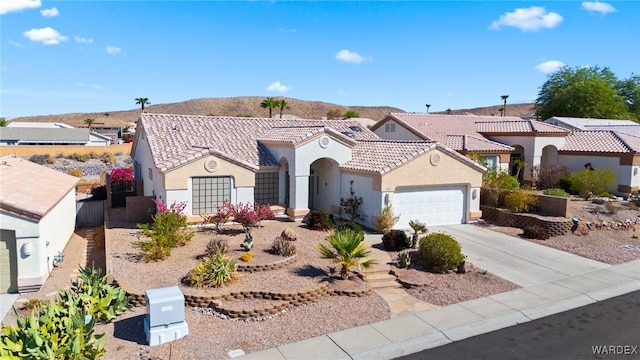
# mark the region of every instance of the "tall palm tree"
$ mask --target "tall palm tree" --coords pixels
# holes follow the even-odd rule
[[[425,105],[427,109],[427,115],[429,112],[429,110],[431,106],[431,104],[425,104]]]
[[[260,106],[263,108],[268,108],[269,112],[269,118],[273,117],[272,116],[272,110],[273,108],[277,108],[279,105],[279,101],[272,97],[267,97],[261,102]]]
[[[501,98],[504,102],[502,114],[502,116],[506,116],[506,112],[507,98],[510,96],[508,95],[501,95]]]
[[[95,122],[95,119],[91,118],[88,118],[84,120],[84,123],[87,124],[89,129],[91,129],[92,124]]]
[[[448,108],[445,110],[448,115],[453,111],[449,108]]]
[[[104,116],[108,118],[110,115],[110,113],[109,112],[105,112],[104,115]]]
[[[140,97],[142,98],[138,98],[134,99],[136,102],[136,104],[141,105],[141,111],[144,112],[145,106],[146,105],[151,105],[148,98]]]
[[[290,109],[290,104],[284,99],[279,99],[281,100],[276,100],[278,106],[280,110],[280,118],[282,118],[284,108],[285,109]]]
[[[371,259],[367,259],[370,251],[365,248],[365,242],[361,240],[358,232],[349,229],[344,231],[338,231],[328,237],[328,241],[332,249],[323,244],[319,244],[318,248],[323,258],[331,259],[336,263],[341,266],[340,275],[342,279],[347,279],[348,275],[349,269],[355,266],[360,268],[367,269],[374,265],[375,261]]]

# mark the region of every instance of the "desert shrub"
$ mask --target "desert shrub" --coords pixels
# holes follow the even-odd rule
[[[446,271],[457,268],[459,266],[464,262],[465,257],[462,253],[460,244],[450,235],[438,232],[429,234],[421,238],[419,242],[419,254],[423,264],[429,268],[437,268]]]
[[[220,233],[222,230],[222,225],[230,221],[230,219],[234,216],[235,212],[235,206],[225,199],[222,206],[218,206],[215,214],[209,215],[203,215],[205,225],[206,224],[214,224],[216,232]]]
[[[95,320],[101,322],[110,322],[114,320],[116,316],[125,312],[129,308],[128,303],[128,299],[124,290],[116,285],[110,284],[108,282],[107,276],[102,274],[100,269],[88,268],[84,268],[80,267],[80,272],[77,280],[71,282],[71,286],[70,290],[59,290],[59,296],[62,302],[69,300],[73,300],[77,307],[82,308],[87,314],[92,315]]]
[[[411,262],[411,255],[409,251],[403,251],[399,253],[398,252],[397,260],[398,266],[401,268],[407,268],[410,266]]]
[[[604,207],[608,213],[612,214],[616,214],[618,210],[618,207],[614,202],[608,201],[604,203]]]
[[[253,256],[251,252],[246,252],[240,256],[240,259],[244,262],[250,262],[252,260]]]
[[[365,233],[361,226],[358,224],[354,222],[348,221],[344,221],[346,222],[343,222],[338,226],[336,230],[338,231],[342,231],[351,230],[359,234],[359,238],[360,238],[362,242],[364,239]]]
[[[561,197],[567,198],[571,197],[569,196],[571,195],[564,190],[560,188],[550,188],[543,191],[544,196],[545,195]]]
[[[194,233],[187,229],[187,216],[182,214],[187,202],[175,203],[168,207],[162,201],[154,200],[157,212],[153,217],[153,222],[150,224],[137,224],[138,228],[150,239],[146,241],[141,241],[137,244],[141,249],[143,254],[143,258],[148,261],[155,261],[160,260],[170,255],[173,248],[184,245],[193,237]]]
[[[276,255],[288,257],[292,256],[296,253],[296,249],[294,244],[290,241],[280,236],[275,238],[271,248],[272,252]]]
[[[324,231],[334,229],[335,225],[333,217],[330,213],[323,209],[315,209],[309,213],[307,222],[307,226],[309,229],[316,230]]]
[[[225,254],[228,250],[228,243],[226,239],[218,238],[210,240],[205,249],[205,256],[209,257],[213,257],[219,253]]]
[[[94,151],[90,151],[87,155],[89,159],[99,159],[100,157],[100,155]]]
[[[82,171],[81,170],[77,168],[74,168],[68,171],[68,175],[74,176],[77,177],[82,177],[83,175]]]
[[[572,189],[572,179],[568,176],[562,177],[559,183],[559,188],[560,188],[568,193],[573,195],[577,195],[577,193],[573,190]]]
[[[411,246],[410,240],[404,230],[390,230],[389,232],[383,235],[382,240],[384,248],[388,251],[396,251],[406,249]]]
[[[41,155],[36,154],[29,157],[29,161],[40,165],[52,164],[56,162],[56,159],[48,154],[39,154]]]
[[[505,205],[512,211],[517,213],[530,211],[536,207],[538,203],[538,199],[537,194],[530,190],[522,189],[517,189],[508,194],[505,198]]]
[[[501,193],[505,191],[514,190],[520,186],[519,182],[516,177],[509,175],[506,171],[500,170],[495,167],[492,167],[485,172],[483,176],[483,186],[485,193],[489,195],[493,201],[495,207],[500,205]]]
[[[188,285],[198,288],[213,287],[220,287],[238,277],[236,260],[232,258],[219,253],[212,257],[207,257],[202,261],[196,265],[196,267],[189,272],[185,280]]]
[[[605,191],[605,192],[600,193],[595,196],[601,198],[615,199],[615,195],[614,195],[609,192]]]
[[[355,196],[355,192],[351,189],[350,192],[350,197],[346,198],[341,198],[340,203],[341,208],[343,212],[349,216],[349,221],[354,221],[364,218],[361,212],[361,208],[363,201],[363,197]],[[353,186],[353,181],[350,181],[351,187]]]
[[[542,189],[557,188],[560,184],[561,179],[569,174],[569,170],[566,166],[558,165],[551,165],[549,166],[534,166],[532,169],[532,174],[535,174],[534,184],[537,188]]]
[[[115,155],[112,153],[108,152],[104,152],[100,157],[100,160],[105,163],[110,164],[115,164]]]
[[[86,162],[90,158],[88,154],[84,154],[74,153],[68,156],[69,159],[81,162]]]
[[[530,225],[532,226],[528,226],[523,229],[523,237],[524,237],[528,239],[537,239],[544,240],[549,239],[550,236],[545,228],[541,226],[537,225]]]
[[[385,234],[389,232],[393,227],[398,220],[400,216],[396,216],[393,212],[392,205],[393,204],[389,203],[383,207],[383,209],[378,216],[376,223],[377,229],[380,233]]]
[[[39,310],[43,308],[47,303],[41,299],[36,298],[32,298],[27,301],[22,305],[22,309],[28,310],[32,310],[36,309],[39,313]]]
[[[124,155],[122,151],[118,151],[114,154],[117,156],[121,156]]]
[[[568,180],[570,181],[571,190],[578,194],[582,197],[586,199],[593,195],[602,193],[607,191],[616,184],[616,175],[612,168],[599,168],[594,170],[586,169],[573,173],[568,176]]]

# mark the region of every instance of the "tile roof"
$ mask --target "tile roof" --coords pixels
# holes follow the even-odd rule
[[[340,166],[340,168],[358,170],[377,172],[383,174],[397,168],[420,155],[430,151],[436,147],[436,142],[428,141],[378,140],[360,140],[352,150],[352,159]]]
[[[0,210],[22,217],[38,221],[52,210],[55,205],[71,191],[75,188],[78,178],[62,173],[17,157],[7,156],[0,158]]]
[[[483,137],[478,137],[471,135],[448,135],[445,139],[444,144],[456,151],[475,151],[490,152],[494,151],[507,152],[514,150],[513,147],[500,143],[489,140]]]
[[[358,121],[338,120],[322,120],[216,117],[189,115],[159,114],[141,113],[138,127],[143,128],[147,137],[155,164],[162,173],[210,153],[214,153],[236,163],[255,169],[261,166],[278,166],[278,162],[258,139],[265,139],[269,136],[274,136],[270,140],[297,141],[310,131],[316,131],[320,127],[327,127],[339,133],[348,132],[352,133],[355,140],[378,139],[377,135],[365,128],[355,131],[349,127],[359,126]]]
[[[624,133],[612,131],[597,131],[577,131],[572,133],[566,137],[565,145],[558,151],[577,152],[598,152],[621,153],[636,153],[640,152],[640,137]]]
[[[570,131],[564,128],[545,123],[535,120],[520,120],[516,121],[496,121],[476,122],[476,127],[478,132],[483,134],[500,133],[540,133],[565,135],[569,133]]]
[[[285,127],[275,127],[262,134],[258,141],[269,141],[296,144],[300,143],[319,134],[326,133],[331,134],[354,146],[355,142],[353,138],[356,134],[351,130],[342,132],[338,132],[327,126],[287,126]]]

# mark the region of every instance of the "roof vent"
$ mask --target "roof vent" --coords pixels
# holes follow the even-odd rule
[[[364,130],[359,126],[357,125],[353,125],[355,126],[350,126],[349,128],[354,131],[356,132],[360,132]]]
[[[170,132],[171,131],[173,133],[179,132],[179,130],[176,124],[172,125]]]
[[[349,131],[345,131],[341,133],[351,138],[355,138],[355,134],[353,132]]]

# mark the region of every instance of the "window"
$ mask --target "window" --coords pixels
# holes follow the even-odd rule
[[[258,172],[255,176],[255,183],[254,202],[261,204],[278,204],[279,198],[279,172]]]
[[[385,132],[395,132],[395,126],[396,124],[392,122],[385,124]]]
[[[148,178],[151,180],[153,180],[153,170],[150,168],[148,168]]]
[[[486,156],[485,159],[487,167],[488,168],[496,167],[498,164],[498,157],[496,156]]]
[[[218,207],[223,205],[224,200],[231,200],[231,177],[198,177],[196,178],[192,178],[192,214],[196,215],[201,214],[211,214],[216,212]]]

